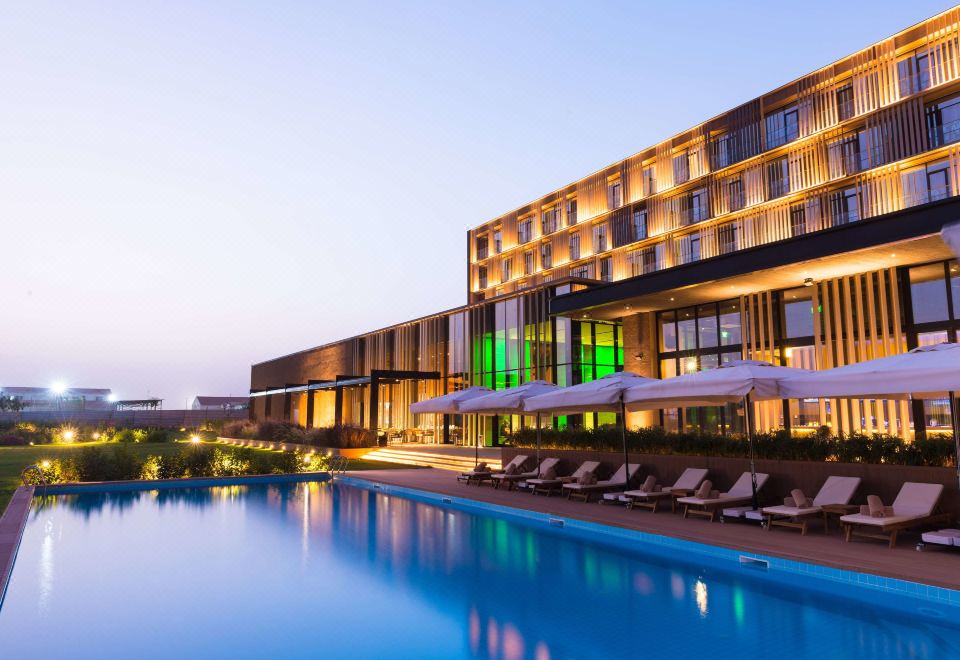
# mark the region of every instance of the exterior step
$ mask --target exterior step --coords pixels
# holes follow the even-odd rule
[[[472,469],[476,463],[473,456],[445,454],[409,449],[397,449],[384,447],[365,454],[364,460],[381,461],[404,465],[421,466],[458,472]],[[500,459],[490,459],[480,458],[494,469],[498,469],[502,466]]]

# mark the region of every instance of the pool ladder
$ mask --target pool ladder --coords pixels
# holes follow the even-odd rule
[[[347,469],[351,460],[343,455],[337,455],[332,457],[331,456],[328,469],[331,475],[343,474]]]
[[[20,475],[21,482],[23,486],[37,485],[41,485],[45,487],[50,484],[46,478],[42,469],[39,465],[33,464],[22,469]],[[39,482],[39,484],[32,483],[28,478],[28,474],[36,474]]]

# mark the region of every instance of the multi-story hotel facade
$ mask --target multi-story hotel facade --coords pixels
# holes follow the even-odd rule
[[[734,359],[755,359],[818,370],[905,351],[920,345],[956,339],[960,321],[960,271],[938,234],[943,226],[960,220],[960,9],[956,7],[468,231],[468,300],[465,306],[259,364],[252,367],[251,416],[282,419],[308,426],[361,425],[391,437],[472,442],[479,434],[491,445],[524,419],[441,418],[409,414],[409,403],[474,384],[500,389],[538,378],[569,386],[621,369],[661,378],[717,366]],[[884,432],[907,437],[949,429],[948,403],[817,399],[756,404],[756,426],[805,433],[826,425],[836,432]],[[731,407],[676,409],[631,415],[628,424],[711,431],[741,430],[743,411]],[[612,414],[553,419],[553,424],[601,424],[616,421]]]

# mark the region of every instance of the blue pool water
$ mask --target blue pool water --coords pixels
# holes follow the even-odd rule
[[[13,573],[0,613],[0,656],[14,658],[292,657],[407,658],[728,658],[960,658],[959,608],[890,598],[855,587],[723,566],[704,555],[589,543],[573,536],[573,530],[519,522],[343,484],[313,482],[65,495],[36,500],[26,527]]]

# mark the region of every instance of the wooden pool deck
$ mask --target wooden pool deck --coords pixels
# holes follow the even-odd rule
[[[547,497],[516,491],[496,490],[489,486],[467,486],[457,482],[454,472],[436,469],[352,471],[347,473],[350,477],[519,508],[542,513],[611,525],[754,553],[776,556],[788,559],[960,590],[960,549],[930,547],[922,553],[915,550],[920,534],[902,533],[897,547],[890,550],[884,542],[859,540],[845,543],[836,527],[827,536],[819,526],[813,525],[805,537],[798,531],[781,529],[765,530],[754,524],[735,522],[721,523],[698,519],[683,519],[681,515],[670,513],[668,506],[654,514],[646,510],[628,510],[621,506],[569,501],[559,496]]]

